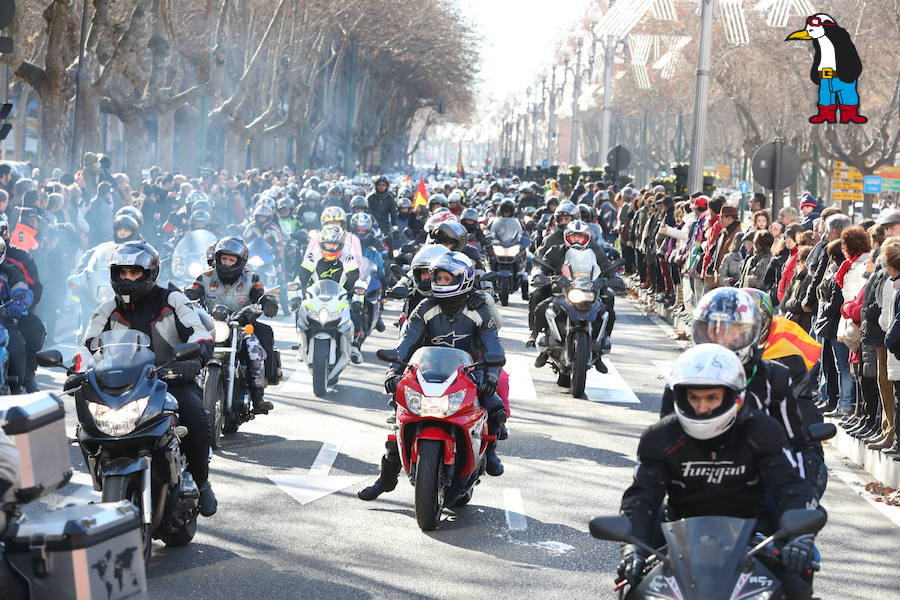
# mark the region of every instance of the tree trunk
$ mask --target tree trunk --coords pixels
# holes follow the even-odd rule
[[[21,161],[25,160],[25,155],[27,135],[28,111],[28,105],[30,101],[33,88],[25,83],[21,84],[21,91],[15,117],[14,128],[14,161]]]
[[[86,152],[101,153],[103,149],[101,135],[100,110],[100,96],[90,85],[83,85],[79,97],[80,108],[79,121],[77,125],[80,131],[79,139],[81,147],[76,150],[76,156],[82,156]]]
[[[125,171],[133,183],[142,181],[142,168],[147,165],[148,152],[147,147],[148,143],[145,123],[139,114],[131,114],[120,117],[123,124],[125,136]]]
[[[40,133],[39,162],[43,171],[48,172],[55,168],[65,166],[68,162],[66,150],[71,137],[65,92],[61,86],[48,86],[42,90],[39,90],[41,108],[40,113]],[[80,156],[76,156],[76,165],[69,165],[74,169],[80,168]]]
[[[161,167],[165,171],[171,171],[173,167],[173,158],[175,131],[175,110],[172,108],[167,108],[157,112],[157,133],[156,156],[155,164]]]
[[[225,167],[229,172],[234,173],[244,170],[244,159],[246,150],[244,136],[226,123],[224,130],[225,143],[224,156]]]

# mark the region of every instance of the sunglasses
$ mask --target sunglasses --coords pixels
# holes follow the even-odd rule
[[[822,26],[835,26],[835,23],[829,21],[825,21],[819,17],[813,16],[807,19],[806,24],[815,27]]]

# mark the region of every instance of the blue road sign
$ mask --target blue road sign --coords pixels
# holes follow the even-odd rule
[[[751,187],[750,183],[747,181],[741,181],[738,186],[740,192],[743,193],[747,193],[750,191]]]
[[[547,168],[548,166],[548,161],[546,158],[542,160],[541,163],[542,168]]]
[[[878,176],[865,176],[863,182],[863,192],[869,194],[877,194],[881,193],[882,189],[882,177]]]

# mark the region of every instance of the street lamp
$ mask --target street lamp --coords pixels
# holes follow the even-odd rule
[[[581,93],[582,76],[581,69],[581,57],[583,42],[583,38],[579,35],[576,39],[575,59],[573,67],[573,83],[572,116],[569,157],[569,161],[570,165],[578,165],[578,118],[579,100]]]
[[[697,73],[696,77],[690,164],[688,178],[688,192],[702,191],[703,185],[704,150],[706,120],[709,90],[709,79],[711,63],[712,29],[714,14],[714,0],[700,0],[701,26]]]

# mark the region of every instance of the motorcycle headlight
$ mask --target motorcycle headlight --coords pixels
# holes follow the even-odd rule
[[[149,395],[133,401],[118,409],[113,409],[100,403],[88,402],[87,407],[98,429],[105,434],[114,437],[120,437],[126,435],[135,429],[146,409],[149,401]]]
[[[495,255],[500,257],[511,258],[515,257],[519,252],[519,246],[504,247],[499,245],[493,245],[493,250]]]
[[[330,311],[325,308],[323,308],[318,311],[318,319],[320,323],[326,323],[332,320]]]
[[[572,289],[568,291],[567,296],[568,300],[573,304],[580,304],[593,303],[596,298],[596,293],[592,291],[588,291],[577,289]]]
[[[206,266],[198,262],[194,262],[189,265],[188,270],[189,275],[193,278],[197,278],[205,271],[204,267]]]
[[[230,328],[225,322],[219,321],[214,321],[214,339],[216,343],[222,343],[228,340],[230,336]]]
[[[424,396],[418,392],[407,388],[406,393],[406,400],[407,408],[412,412],[420,416],[442,418],[455,413],[461,408],[465,397],[465,391],[461,390],[444,396],[436,397],[432,397]]]

